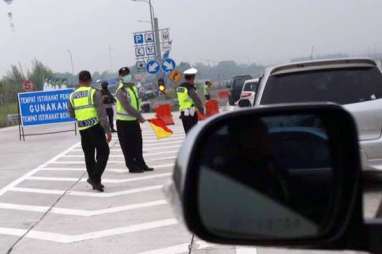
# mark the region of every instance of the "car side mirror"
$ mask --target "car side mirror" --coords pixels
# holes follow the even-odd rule
[[[251,107],[251,104],[249,100],[247,99],[241,99],[238,104],[239,107]]]
[[[353,233],[349,228],[349,221],[356,220],[359,225],[362,220],[360,175],[361,171],[357,132],[354,121],[350,114],[339,106],[327,103],[310,105],[285,105],[235,111],[208,120],[194,128],[188,135],[178,155],[173,177],[173,188],[176,193],[178,207],[188,228],[200,238],[207,241],[223,244],[239,245],[282,246],[292,248],[335,249]]]

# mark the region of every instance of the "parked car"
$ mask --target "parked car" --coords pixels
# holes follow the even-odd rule
[[[372,170],[377,169],[382,170],[382,83],[382,74],[375,61],[367,58],[358,59],[354,58],[345,59],[323,60],[294,63],[268,68],[259,85],[258,94],[256,98],[255,105],[264,105],[284,103],[288,103],[321,102],[325,101],[334,102],[342,105],[350,112],[356,120],[359,134],[359,139],[361,146],[361,155],[363,163],[363,168]]]
[[[250,75],[241,75],[233,77],[232,83],[230,89],[231,95],[229,99],[230,105],[234,105],[240,98],[240,95],[245,81],[254,78]]]
[[[246,80],[243,86],[242,91],[240,95],[240,98],[238,102],[239,107],[244,107],[253,106],[255,101],[255,98],[258,86],[259,81],[258,77],[257,79],[254,79]]]

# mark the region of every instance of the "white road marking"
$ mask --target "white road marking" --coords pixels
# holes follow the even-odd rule
[[[40,169],[40,171],[84,171],[87,169],[82,167],[80,168],[62,167],[48,167]],[[105,172],[118,173],[128,173],[128,169],[126,168],[122,169],[114,168],[106,168]],[[168,164],[154,165],[149,165],[156,169],[160,169],[173,168],[175,164],[173,163]],[[84,164],[83,162],[82,164]]]
[[[102,183],[112,183],[114,184],[119,183],[123,183],[139,181],[154,179],[158,178],[162,178],[171,176],[171,173],[163,173],[159,174],[155,174],[147,176],[142,177],[138,177],[121,179],[102,179]],[[78,181],[78,178],[62,177],[45,177],[31,176],[26,179],[26,180],[45,181],[49,181],[68,182],[74,182]],[[87,180],[85,179],[81,179],[81,182],[85,182]]]
[[[177,254],[186,253],[188,252],[189,244],[190,243],[185,243],[183,244],[172,246],[165,248],[147,251],[139,253],[140,254]],[[207,243],[203,241],[197,241],[194,245],[199,247],[197,249],[193,249],[194,251],[199,250],[205,249],[214,246],[211,244]]]
[[[49,213],[64,215],[80,216],[87,217],[114,213],[127,211],[144,208],[166,205],[168,203],[164,200],[155,201],[143,203],[114,207],[105,209],[93,210],[74,209],[60,208],[53,208]],[[51,207],[45,206],[22,205],[7,203],[0,203],[0,209],[25,211],[34,212],[45,213]]]
[[[179,149],[181,146],[181,144],[177,144],[179,145],[172,145],[160,146],[156,145],[148,148],[147,150],[145,146],[143,149],[143,153],[153,152],[157,150],[170,149],[175,149],[179,150]],[[112,152],[120,152],[122,151],[120,147],[121,146],[112,146],[110,150]],[[71,151],[69,152],[83,153],[82,149],[74,149]],[[176,144],[174,143],[169,143],[172,144]],[[69,155],[68,153],[67,155]]]
[[[156,185],[154,186],[138,188],[127,190],[108,193],[106,192],[100,193],[102,192],[95,192],[75,191],[71,191],[67,192],[67,195],[74,196],[94,197],[101,198],[108,198],[113,197],[133,194],[142,192],[146,192],[155,190],[159,190],[163,188],[163,185]],[[42,194],[61,195],[66,191],[64,190],[44,189],[32,188],[28,188],[14,187],[9,189],[9,191],[17,192],[34,193]]]
[[[143,155],[144,157],[149,156],[155,156],[165,154],[175,154],[179,151],[177,150],[169,150],[171,151],[166,151],[150,153],[143,153]],[[82,154],[67,154],[62,157],[69,158],[84,158],[84,155]],[[112,154],[108,157],[111,158],[122,158],[125,157],[121,154],[117,155],[112,155]],[[117,150],[111,149],[111,151],[117,151],[121,152],[121,150]],[[164,149],[166,148],[161,148]]]
[[[42,164],[36,168],[27,173],[20,177],[15,180],[1,189],[0,190],[0,196],[1,196],[8,191],[18,185],[22,182],[27,178],[33,175],[40,170],[58,159],[79,145],[79,143],[78,143],[74,145],[65,150],[46,162]]]
[[[91,232],[86,234],[74,235],[62,234],[32,230],[24,237],[27,238],[41,240],[56,242],[61,243],[70,243],[82,241],[87,240],[91,240],[113,236],[143,231],[150,230],[162,227],[171,226],[176,225],[178,222],[174,219],[167,219],[145,223],[124,227],[115,228],[107,230]],[[23,235],[26,231],[25,229],[9,228],[0,227],[0,234],[5,235],[19,236]]]
[[[177,158],[177,156],[169,156],[165,157],[155,158],[145,159],[146,162],[151,162],[167,160],[172,160]],[[50,163],[52,164],[84,164],[84,160],[72,161],[66,160],[68,161],[56,161]],[[108,163],[123,163],[124,165],[125,161],[123,160],[109,160]]]

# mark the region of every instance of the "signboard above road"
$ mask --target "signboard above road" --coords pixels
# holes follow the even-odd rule
[[[149,56],[155,56],[156,54],[156,50],[155,45],[150,45],[152,46],[146,46],[146,55]]]
[[[68,112],[68,102],[70,94],[73,92],[73,89],[64,89],[60,90],[46,91],[35,92],[19,93],[18,96],[20,115],[22,126],[27,126],[49,124],[53,123],[70,122],[75,121],[70,116]]]
[[[161,36],[161,40],[162,42],[166,42],[170,41],[170,35],[168,27],[167,29],[162,29],[160,32]]]
[[[148,73],[153,74],[155,74],[159,72],[160,71],[160,67],[161,67],[159,62],[155,60],[150,60],[146,65],[146,69]]]
[[[174,60],[170,58],[167,58],[163,60],[162,69],[165,73],[168,73],[174,70],[176,66],[176,64]]]
[[[145,43],[154,43],[155,41],[153,32],[149,31],[151,32],[146,32],[145,35]]]
[[[168,76],[168,78],[172,81],[176,83],[179,83],[183,78],[183,77],[182,73],[176,70],[172,71]]]
[[[144,35],[141,33],[137,33],[135,34],[134,35],[134,44],[143,44],[144,42]]]
[[[140,60],[136,62],[136,67],[138,72],[142,72],[145,71],[146,66],[146,62],[144,60]]]
[[[145,48],[143,46],[139,46],[135,48],[135,53],[136,57],[144,57],[145,55]]]

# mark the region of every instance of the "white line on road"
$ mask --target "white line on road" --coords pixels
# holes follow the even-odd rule
[[[155,174],[147,176],[142,177],[138,177],[121,179],[102,179],[102,183],[112,183],[114,184],[119,183],[123,183],[140,181],[154,179],[168,177],[172,174],[170,173],[162,173],[160,174]],[[62,177],[44,177],[32,176],[25,179],[27,180],[42,181],[48,181],[67,182],[74,182],[78,181],[78,178]],[[87,180],[85,179],[81,179],[81,182],[85,182]]]
[[[48,167],[40,169],[40,171],[84,171],[87,169],[82,167],[80,168],[62,167]],[[128,169],[126,168],[122,169],[114,168],[106,168],[105,172],[118,173],[128,173]],[[155,169],[160,169],[173,168],[175,164],[173,163],[169,163],[171,164],[152,165],[149,166],[151,166]],[[83,162],[82,164],[84,164]]]
[[[67,192],[67,195],[76,196],[96,197],[99,198],[107,198],[126,195],[134,194],[138,193],[151,191],[155,190],[159,190],[163,188],[163,185],[156,185],[154,186],[138,188],[122,191],[113,192],[109,193],[105,192],[102,193],[98,192],[73,191],[71,191]],[[44,194],[61,195],[66,191],[64,190],[44,189],[32,188],[28,188],[14,187],[9,189],[9,191],[19,192],[32,193]]]
[[[157,152],[149,153],[143,153],[143,156],[155,156],[165,154],[175,154],[179,151],[177,150],[172,150],[168,151]],[[82,154],[68,154],[63,156],[63,157],[70,158],[84,158],[84,155]],[[109,158],[121,158],[125,157],[121,154],[117,155],[110,155]],[[115,151],[121,152],[121,150],[117,150],[111,149],[112,152]],[[164,149],[163,147],[162,149]]]
[[[174,219],[167,219],[146,223],[140,224],[124,227],[115,228],[107,230],[92,232],[84,234],[76,235],[61,234],[48,232],[38,231],[33,230],[28,233],[25,237],[26,238],[49,241],[61,243],[70,243],[82,241],[86,240],[90,240],[113,236],[143,231],[150,230],[157,228],[176,225],[178,222]],[[21,236],[27,231],[25,229],[9,228],[0,227],[0,234],[4,235]]]
[[[104,209],[95,210],[91,211],[92,210],[75,209],[57,208],[53,208],[49,213],[64,215],[80,216],[87,217],[100,215],[109,214],[120,212],[127,211],[144,208],[166,205],[168,203],[164,200],[159,200],[157,201],[150,202],[128,205],[115,207]],[[7,203],[0,203],[0,209],[13,210],[44,213],[48,211],[50,207],[44,206],[22,205]]]
[[[1,189],[0,190],[0,196],[2,195],[22,182],[27,178],[33,175],[41,169],[45,167],[51,163],[55,161],[59,158],[73,149],[79,145],[79,143],[76,143],[76,144],[70,147],[64,151],[60,153],[51,159],[34,169],[22,176],[18,178],[12,182]]]
[[[173,160],[177,158],[177,156],[166,156],[168,157],[154,158],[147,159],[144,161],[148,162],[151,162],[167,160]],[[70,160],[66,161],[56,161],[50,163],[52,164],[84,164],[84,160],[73,161],[69,161]],[[109,160],[108,163],[125,163],[125,161],[121,160]]]
[[[197,253],[198,250],[203,250],[207,249],[210,251],[202,252],[203,253],[219,253],[246,254],[256,254],[257,252],[256,248],[239,247],[231,246],[214,245],[214,244],[202,241],[196,241],[194,244],[192,253]],[[189,243],[183,243],[185,244],[181,244],[168,247],[160,249],[151,250],[149,251],[141,252],[138,254],[177,254],[188,253],[189,247]],[[218,251],[220,252],[213,252],[213,250]],[[232,250],[232,252],[228,252],[228,250]]]
[[[140,254],[175,254],[188,253],[189,243],[184,243],[186,244],[183,244],[172,246],[165,248],[147,251],[139,253]],[[201,241],[197,241],[194,246],[198,246],[198,248],[192,250],[200,250],[208,248],[214,245]]]

